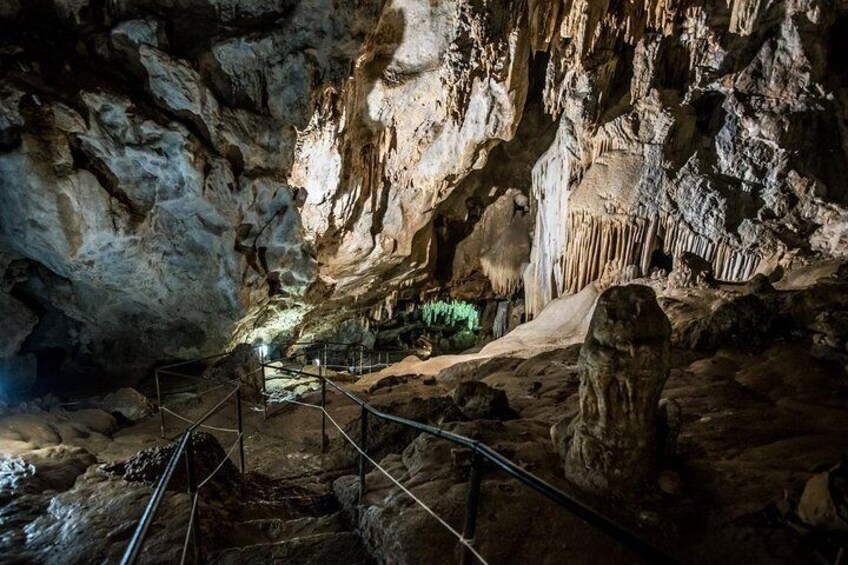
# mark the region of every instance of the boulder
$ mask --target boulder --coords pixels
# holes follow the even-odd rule
[[[126,460],[103,466],[103,470],[109,474],[121,476],[125,481],[136,482],[154,483],[159,479],[174,451],[176,443],[165,446],[157,446],[141,450],[134,456]],[[195,432],[192,436],[190,450],[193,455],[193,461],[195,477],[200,480],[211,475],[226,457],[226,453],[216,438],[210,434],[203,432]],[[212,480],[217,485],[238,483],[240,475],[235,465],[228,458]],[[187,487],[185,465],[179,465],[168,485],[169,490],[184,491]]]
[[[693,252],[683,252],[675,262],[674,267],[668,277],[668,287],[673,288],[706,287],[711,287],[715,286],[715,277],[712,264]]]
[[[780,320],[776,311],[776,306],[772,301],[758,295],[748,294],[723,303],[708,315],[695,321],[681,333],[681,345],[695,350],[710,351],[726,346],[735,347],[744,346],[757,347],[769,338],[778,329],[777,324]]]
[[[481,381],[466,381],[461,383],[453,390],[452,395],[453,400],[463,414],[470,419],[495,419],[502,420],[514,417],[514,412],[510,407],[506,393],[502,390],[496,389]]]
[[[152,414],[153,410],[153,404],[147,397],[136,390],[128,387],[122,388],[106,396],[100,404],[100,408],[105,411],[113,414],[117,414],[126,419],[133,422],[140,420]]]
[[[843,536],[848,530],[848,469],[847,460],[844,456],[842,462],[811,476],[806,483],[796,509],[797,517],[809,527],[828,532],[839,532]]]
[[[670,370],[670,322],[660,308],[652,289],[639,285],[610,288],[600,296],[578,363],[580,378],[580,411],[571,428],[573,430],[565,457],[565,474],[570,480],[588,490],[604,494],[612,492],[627,495],[650,478],[655,471],[657,444],[657,422],[659,397]]]

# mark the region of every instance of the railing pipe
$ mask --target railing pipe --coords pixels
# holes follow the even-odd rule
[[[188,441],[185,447],[184,454],[186,466],[187,488],[189,499],[192,503],[192,509],[194,510],[194,498],[197,493],[197,488],[193,457],[192,436],[194,431],[188,431]],[[198,525],[199,517],[197,512],[193,512],[189,518],[189,525],[192,542],[195,563],[200,563],[200,551],[198,531]]]
[[[467,544],[473,546],[475,541],[481,483],[482,467],[482,462],[481,457],[477,451],[472,451],[471,467],[469,479],[469,484],[466,505],[466,509],[463,533],[463,538]],[[461,548],[461,565],[470,565],[473,561],[473,555],[470,547],[462,543]]]
[[[171,457],[157,484],[145,509],[138,527],[134,533],[121,560],[121,565],[130,565],[136,562],[142,549],[143,542],[153,521],[153,517],[166,492],[166,488],[180,461],[179,455],[183,452],[189,439],[189,433],[185,432],[176,447],[175,456]]]
[[[236,410],[238,435],[239,449],[239,465],[240,471],[243,475],[245,472],[245,462],[244,439],[244,435],[241,398],[240,388],[236,388]]]
[[[157,405],[160,416],[160,434],[162,438],[166,438],[165,431],[165,412],[162,408],[162,399],[160,383],[159,376],[159,369],[155,369],[155,383],[157,398]]]
[[[326,379],[322,374],[321,379],[321,446],[322,452],[326,451],[328,444],[328,439],[326,433],[326,411],[325,413],[326,405]]]
[[[267,407],[268,401],[267,397],[266,374],[265,370],[266,364],[264,356],[260,350],[261,376],[262,385],[261,390],[263,414],[263,421],[267,419]]]
[[[360,447],[361,451],[359,457],[359,499],[360,503],[364,500],[366,484],[365,485],[366,465],[365,453],[367,453],[367,442],[368,412],[367,405],[363,405],[361,410],[360,429]]]

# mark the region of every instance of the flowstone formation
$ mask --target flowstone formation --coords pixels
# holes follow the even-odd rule
[[[565,452],[565,470],[567,478],[589,490],[604,494],[614,493],[629,494],[654,473],[657,448],[657,417],[660,394],[669,375],[671,360],[671,324],[658,305],[654,292],[648,287],[637,285],[610,288],[600,296],[578,363],[580,375],[580,412],[572,427],[573,434]]]

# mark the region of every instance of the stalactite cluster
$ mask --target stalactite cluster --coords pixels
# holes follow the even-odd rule
[[[758,253],[739,250],[726,241],[712,241],[707,238],[692,231],[684,222],[669,215],[663,215],[660,224],[660,231],[659,235],[663,237],[663,252],[675,258],[679,257],[685,252],[691,252],[712,263],[716,279],[721,281],[738,282],[748,280],[756,273],[762,259]]]
[[[527,222],[522,212],[515,215],[510,223],[492,247],[487,250],[480,258],[481,269],[489,280],[495,293],[500,296],[509,296],[521,287],[523,273],[530,251],[530,243]]]
[[[613,261],[619,261],[624,265],[643,265],[645,254],[650,255],[649,247],[651,223],[644,218],[631,216],[604,216],[577,210],[570,212],[567,219],[569,237],[562,264],[564,287],[560,290],[569,293],[575,293],[602,275],[607,264]]]
[[[725,241],[713,241],[692,231],[685,223],[668,214],[649,218],[633,215],[605,215],[582,210],[571,210],[566,217],[567,242],[562,256],[554,266],[558,271],[552,274],[555,281],[562,281],[562,286],[555,287],[556,295],[575,293],[590,283],[600,278],[609,264],[618,263],[624,268],[634,266],[636,272],[645,275],[649,274],[651,254],[657,249],[676,259],[686,252],[692,252],[712,263],[718,280],[732,282],[748,280],[756,271],[762,258],[755,252],[740,251]]]

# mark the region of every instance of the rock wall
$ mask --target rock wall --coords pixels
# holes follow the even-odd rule
[[[68,359],[139,371],[157,358],[193,355],[235,341],[265,340],[335,327],[341,319],[391,315],[394,300],[432,291],[506,300],[524,292],[528,314],[616,268],[649,271],[657,251],[671,257],[693,251],[713,263],[718,280],[741,280],[789,261],[845,254],[846,184],[844,126],[848,18],[843,4],[822,1],[652,0],[625,3],[582,0],[475,2],[464,0],[191,0],[49,0],[31,3],[0,1],[4,35],[0,58],[0,259],[4,290],[38,317],[35,327],[5,358],[36,355],[43,370],[46,352],[65,371]],[[510,215],[509,198],[516,204],[507,223],[484,224]]]
[[[781,2],[656,0],[628,3],[578,1],[530,3],[533,48],[551,51],[544,96],[547,112],[560,117],[556,141],[537,163],[533,177],[533,194],[537,204],[533,256],[525,277],[528,312],[536,313],[554,296],[575,291],[602,274],[607,263],[618,261],[650,271],[655,249],[673,257],[692,251],[712,262],[719,280],[739,281],[793,259],[798,252],[844,255],[845,173],[845,81],[844,4],[811,0]]]

